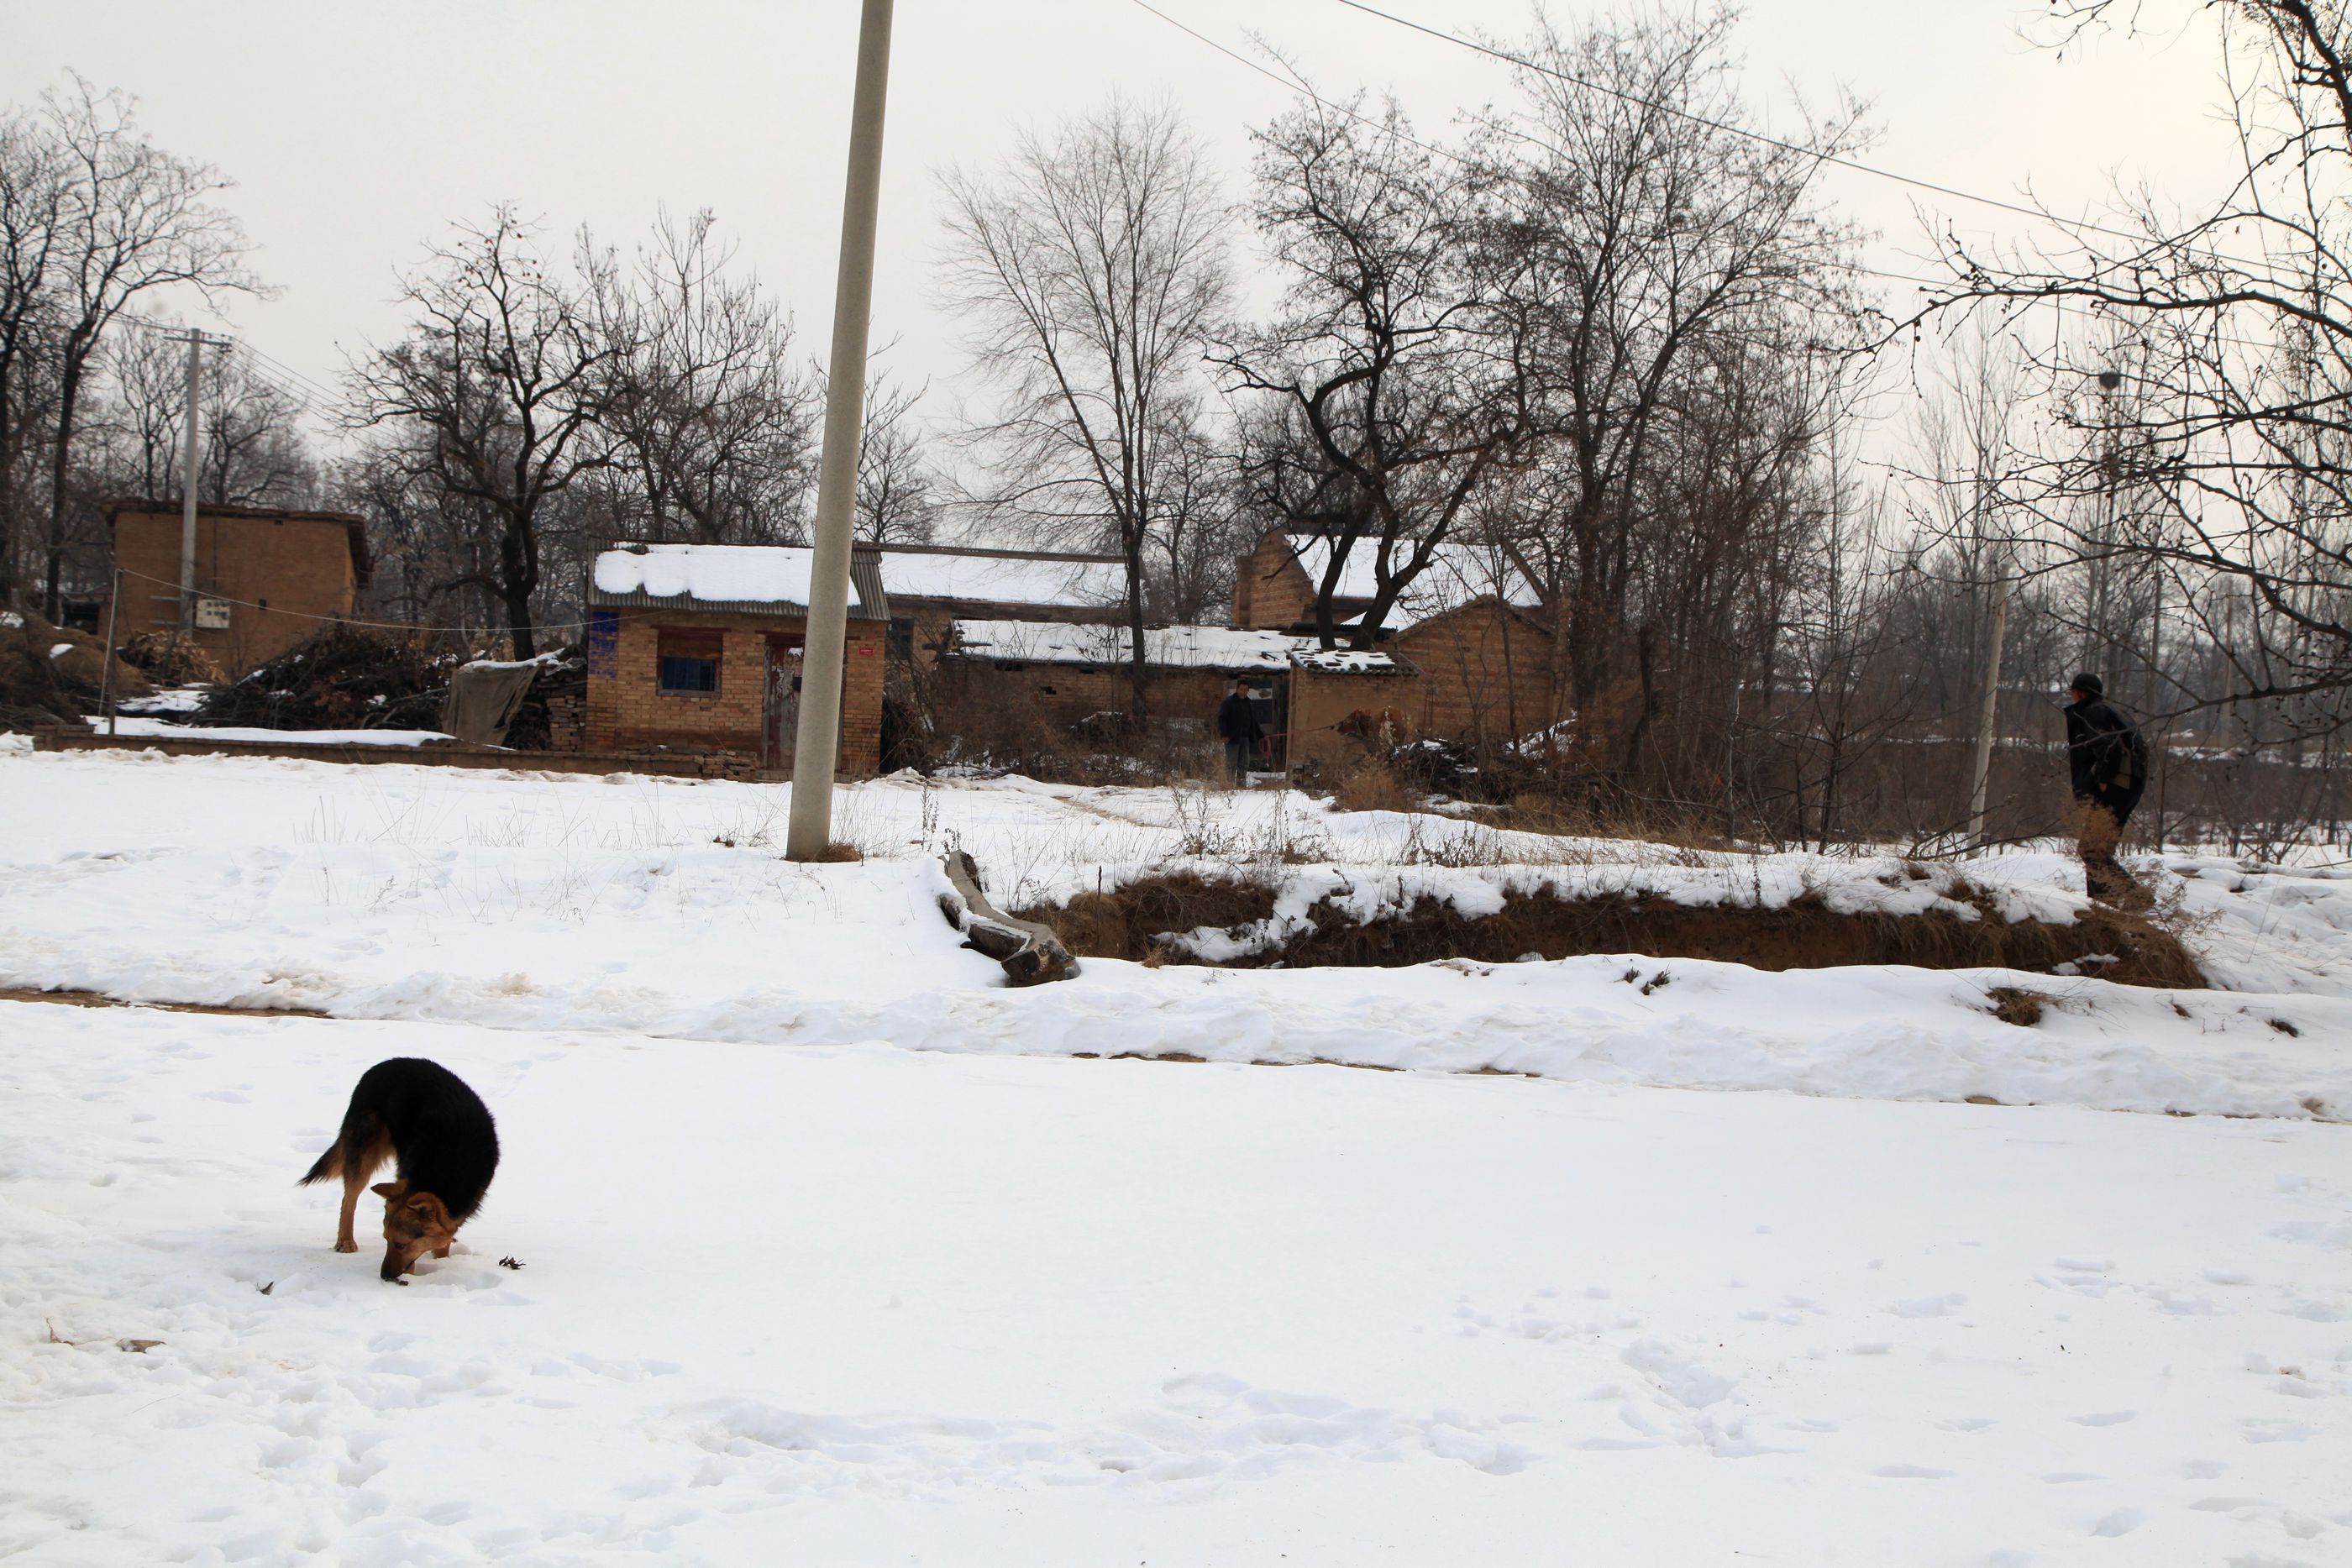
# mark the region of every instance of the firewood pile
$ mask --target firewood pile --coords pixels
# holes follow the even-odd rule
[[[383,636],[338,622],[236,682],[217,689],[182,722],[201,727],[234,726],[297,730],[370,728],[436,730],[456,655],[434,653],[403,638]]]
[[[163,631],[149,630],[134,633],[121,643],[117,657],[140,671],[159,686],[174,687],[200,684],[221,684],[227,678],[216,662],[198,645]]]
[[[571,698],[575,708],[584,700],[586,683],[586,662],[582,645],[574,644],[541,664],[506,732],[505,746],[519,750],[554,750],[551,705]]]

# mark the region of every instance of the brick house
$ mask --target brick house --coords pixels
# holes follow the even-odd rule
[[[362,518],[343,513],[200,505],[197,515],[195,559],[196,622],[192,639],[234,679],[307,640],[329,622],[352,614],[359,591],[369,581],[370,563]],[[157,500],[124,500],[110,506],[109,524],[121,592],[120,603],[100,608],[101,632],[110,607],[118,642],[147,630],[170,631],[179,625],[183,516],[179,505]]]
[[[583,747],[613,756],[691,754],[705,758],[705,771],[743,778],[789,775],[796,736],[812,551],[804,548],[620,544],[594,556],[586,594],[588,662]],[[885,652],[891,617],[873,548],[859,545],[853,551],[837,771],[844,777],[870,777],[878,771]]]
[[[1420,734],[1480,741],[1508,739],[1543,728],[1558,718],[1548,630],[1534,612],[1540,601],[1532,585],[1507,562],[1470,544],[1439,544],[1427,566],[1406,584],[1371,639],[1376,647],[1391,651],[1419,676],[1382,706],[1408,705],[1398,712]],[[1274,530],[1237,562],[1233,616],[1235,625],[1305,634],[1313,632],[1315,596],[1332,559],[1329,539]],[[1373,561],[1379,540],[1359,540],[1342,562],[1334,586],[1333,614],[1342,636],[1354,635],[1378,591]]]

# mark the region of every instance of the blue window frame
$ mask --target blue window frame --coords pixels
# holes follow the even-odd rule
[[[657,643],[657,688],[660,692],[690,695],[717,693],[719,686],[722,637],[715,632],[662,631]]]

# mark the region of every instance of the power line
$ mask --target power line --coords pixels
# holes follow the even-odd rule
[[[1481,42],[1424,25],[1357,0],[1337,0],[1342,5],[1490,57],[1657,112],[1669,114],[1730,134],[1824,162],[1939,194],[2081,230],[2146,245],[2149,237],[2082,220],[2066,219],[2042,209],[1985,195],[1874,166],[1842,155],[1811,148],[1671,105],[1648,99],[1505,51]]]
[[[398,631],[478,633],[498,632],[499,628],[490,625],[421,625],[416,623],[373,621],[348,615],[324,615],[271,607],[253,601],[237,600],[215,592],[200,592],[200,597],[273,614],[319,622]],[[585,622],[533,622],[533,632],[570,631],[583,628]],[[155,578],[128,568],[117,568],[122,576],[177,589],[176,580]]]
[[[334,408],[341,395],[265,352],[246,340],[225,334],[205,334],[207,342],[246,354],[247,373],[293,400],[304,413],[331,423],[335,416]],[[118,317],[134,327],[168,337],[179,334],[173,340],[185,341],[185,334],[198,329],[125,311]]]
[[[1228,58],[1326,109],[1338,112],[1382,134],[1467,168],[1477,168],[1476,161],[1454,150],[1423,141],[1318,94],[1298,78],[1286,77],[1217,41],[1144,0],[1132,0],[1133,4]],[[1843,270],[1897,282],[1908,282],[1929,287],[1946,287],[1948,282],[1883,271],[1856,263],[1833,261],[1824,264]],[[1534,137],[1519,132],[1520,138],[1545,151],[1558,154],[1559,151]]]
[[[1744,127],[1727,123],[1668,104],[1654,102],[1519,56],[1383,11],[1360,0],[1338,0],[1343,5],[1507,63],[1647,109],[1669,114],[1805,157],[1929,192],[2002,210],[2078,231],[2120,239],[2140,249],[2181,248],[2180,241],[2114,228],[2083,219],[2068,219],[2049,211],[1932,182],[1781,140]],[[2215,248],[2207,253],[2272,282],[2268,260],[2258,262]]]
[[[1371,129],[1432,154],[1466,164],[1470,162],[1451,150],[1425,143],[1343,105],[1319,96],[1301,78],[1286,77],[1235,51],[1144,0],[1131,0],[1139,7],[1227,57],[1328,110],[1338,112]]]
[[[340,400],[341,393],[336,389],[297,369],[287,362],[263,351],[247,341],[245,345],[248,352],[268,362],[285,377],[312,390],[317,396],[331,400]]]
[[[1468,40],[1444,34],[1353,0],[1339,3],[1489,56],[1613,96],[1807,156],[1930,190],[2001,207],[2026,215],[2139,242],[2147,237],[2061,218],[2042,211],[1935,184],[1828,154],[1599,86]],[[1474,169],[1476,161],[1454,150],[1422,141],[1317,93],[1300,78],[1286,77],[1237,52],[1145,0],[1131,0],[1139,7],[1236,63],[1314,102],[1429,153]],[[1960,282],[1955,277],[1925,277],[1839,258],[1822,261],[1824,267],[1892,283],[1912,284],[1923,289],[1951,290]],[[2063,314],[2071,310],[2092,321],[2104,319],[2097,312],[2078,302],[2045,298],[2036,301]],[[2223,335],[2217,340],[2241,347],[2268,350],[2279,345]],[[1561,151],[1525,132],[1511,132],[1536,148],[1559,155]]]

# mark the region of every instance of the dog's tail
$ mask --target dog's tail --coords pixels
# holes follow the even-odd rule
[[[298,1185],[308,1186],[341,1175],[343,1167],[343,1139],[339,1135],[335,1142],[319,1158],[305,1175],[299,1180]]]

